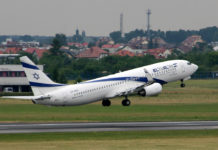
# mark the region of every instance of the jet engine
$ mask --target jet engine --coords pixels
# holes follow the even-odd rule
[[[158,83],[154,83],[150,85],[145,87],[140,91],[138,93],[139,95],[144,96],[152,96],[157,95],[162,92],[162,85]]]

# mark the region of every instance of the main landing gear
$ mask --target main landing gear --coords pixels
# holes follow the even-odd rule
[[[102,106],[107,107],[109,107],[111,105],[111,101],[108,99],[104,99],[102,102]],[[125,106],[130,106],[131,102],[127,97],[126,95],[125,98],[122,102],[122,105]]]
[[[131,102],[130,99],[129,101],[126,95],[125,98],[122,102],[122,105],[125,106],[130,106]]]
[[[111,105],[111,101],[109,99],[105,99],[102,101],[102,105],[105,107],[109,107]]]
[[[181,81],[180,87],[183,88],[185,87],[184,80],[182,78]]]

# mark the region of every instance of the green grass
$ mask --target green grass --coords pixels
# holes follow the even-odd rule
[[[193,131],[185,130],[183,131],[143,131],[121,132],[99,132],[77,133],[49,133],[19,134],[4,134],[0,135],[0,150],[30,150],[28,149],[35,150],[57,150],[93,150],[119,150],[121,149],[126,150],[130,150],[134,149],[139,150],[143,149],[154,150],[175,150],[179,149],[194,150],[215,150],[218,146],[217,139],[218,141],[218,130],[195,130]]]
[[[162,94],[154,97],[147,97],[133,96],[129,97],[132,103],[131,107],[122,107],[121,102],[122,98],[116,98],[112,100],[112,107],[101,107],[101,102],[82,106],[68,107],[50,107],[37,105],[33,105],[30,101],[10,100],[0,100],[0,122],[100,122],[133,121],[172,121],[195,120],[218,120],[218,80],[191,80],[186,82],[186,88],[181,89],[179,86],[180,82],[171,83],[164,86]],[[120,132],[99,132],[77,133],[44,133],[22,134],[0,134],[0,150],[27,150],[48,150],[70,150],[74,149],[85,150],[118,150],[123,149],[128,150],[137,149],[160,150],[206,150],[216,150],[218,146],[218,130],[185,130],[183,131],[142,131]]]
[[[163,91],[159,96],[152,97],[148,97],[132,96],[128,98],[131,99],[132,105],[129,107],[125,107],[121,106],[121,100],[124,98],[116,98],[112,100],[112,107],[102,107],[100,102],[92,104],[80,106],[68,107],[50,107],[38,105],[33,105],[30,101],[12,100],[0,100],[0,122],[101,122],[134,121],[172,121],[195,120],[218,120],[218,80],[191,80],[186,82],[186,88],[179,88],[179,82],[171,83],[164,86]]]
[[[119,121],[164,121],[199,120],[218,120],[218,104],[197,104],[193,105],[189,104],[184,104],[162,105],[150,105],[152,104],[144,105],[135,105],[127,108],[116,105],[109,108],[105,108],[99,105],[91,105],[76,107],[47,107],[29,104],[15,105],[8,105],[0,106],[0,121],[3,122],[73,122],[99,122],[104,121],[102,122]]]

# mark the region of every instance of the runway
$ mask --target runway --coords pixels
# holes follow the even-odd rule
[[[53,132],[91,132],[112,131],[132,131],[153,130],[193,130],[214,129],[218,129],[218,121],[185,121],[183,122],[122,122],[94,123],[7,123],[9,124],[1,123],[0,126],[0,134],[11,133],[34,133]]]

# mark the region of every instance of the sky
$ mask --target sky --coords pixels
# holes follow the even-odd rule
[[[218,0],[0,0],[0,35],[47,35],[52,36],[58,33],[63,33],[69,36],[74,34],[77,27],[80,31],[85,30],[87,36],[108,36],[110,32],[119,30],[120,26],[120,14],[124,13],[124,32],[128,32],[137,29],[146,29],[146,10],[150,8],[152,12],[151,17],[151,29],[155,30],[159,29],[165,31],[170,30],[189,29],[193,29],[197,30],[205,27],[214,26],[218,26]]]

